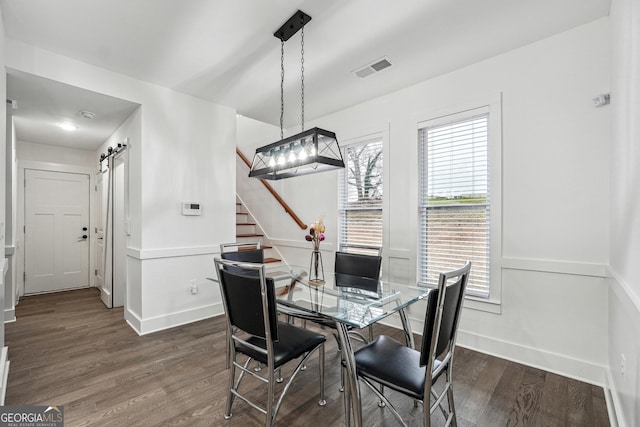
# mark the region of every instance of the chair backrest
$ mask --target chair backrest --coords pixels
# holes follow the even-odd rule
[[[420,364],[429,366],[435,358],[446,352],[451,352],[455,345],[458,324],[470,271],[471,264],[468,260],[462,268],[439,275],[438,288],[431,291],[427,299],[427,307],[423,332]]]
[[[277,315],[275,298],[274,283],[272,279],[266,278],[264,270],[264,265],[260,264],[243,263],[216,258],[215,263],[218,274],[220,287],[229,328],[232,330],[237,328],[254,336],[273,341],[278,341]]]
[[[382,257],[378,255],[369,255],[350,253],[339,251],[337,251],[335,257],[335,264],[334,271],[336,274],[340,274],[363,277],[374,279],[378,279],[380,276]]]
[[[352,288],[360,290],[364,290],[372,292],[377,292],[380,282],[378,278],[371,278],[359,276],[355,276],[347,274],[335,273],[335,286],[343,288]]]
[[[221,251],[221,258],[226,260],[262,264],[264,263],[264,250],[260,246],[260,242],[250,243],[229,243],[220,245]],[[250,274],[251,270],[243,270],[232,266],[228,266],[224,269],[240,274]],[[255,270],[252,275],[256,275]],[[243,249],[245,248],[251,248],[249,249]]]
[[[361,244],[349,243],[341,243],[339,246],[339,251],[344,252],[360,254],[378,256],[382,256],[382,247],[378,246],[374,246]]]

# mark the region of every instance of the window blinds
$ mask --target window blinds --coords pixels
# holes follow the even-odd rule
[[[418,279],[422,285],[436,285],[439,273],[461,267],[467,259],[473,263],[467,289],[468,294],[483,297],[489,297],[490,227],[490,195],[488,153],[488,110],[480,109],[442,119],[421,123],[419,129],[420,181]]]
[[[360,143],[343,146],[343,156],[346,167],[341,173],[339,191],[339,214],[340,218],[339,243],[359,244],[364,245],[382,247],[382,240],[383,218],[382,214],[383,178],[383,146],[381,137]]]

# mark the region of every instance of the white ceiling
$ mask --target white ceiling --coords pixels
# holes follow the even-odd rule
[[[516,48],[608,15],[611,0],[348,0],[93,0],[34,0],[24,1],[0,0],[7,36],[85,62],[235,108],[242,115],[278,125],[280,116],[280,42],[272,34],[299,8],[313,19],[305,28],[305,119],[310,120]],[[299,32],[285,44],[285,127],[300,123],[300,36]],[[353,70],[386,56],[393,67],[363,79],[353,75]]]
[[[18,140],[85,150],[95,150],[106,141],[121,124],[128,118],[138,105],[130,102],[14,70],[7,70],[7,98],[17,102],[17,109],[12,109],[11,105],[7,104],[13,116]],[[95,114],[94,119],[87,119],[79,115],[80,111],[88,111]],[[60,124],[72,124],[78,128],[72,131],[61,128]]]

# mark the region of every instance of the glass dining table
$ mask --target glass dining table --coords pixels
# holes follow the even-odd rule
[[[346,372],[345,379],[345,416],[349,426],[352,411],[354,426],[362,426],[362,417],[360,391],[358,387],[353,347],[348,333],[351,328],[365,328],[393,314],[398,314],[401,320],[407,345],[415,348],[413,336],[408,316],[405,310],[409,305],[427,297],[431,289],[412,285],[334,273],[325,273],[325,282],[308,281],[308,268],[297,266],[283,265],[265,268],[266,277],[274,279],[276,290],[278,309],[283,315],[292,316],[313,321],[335,322],[336,328]]]

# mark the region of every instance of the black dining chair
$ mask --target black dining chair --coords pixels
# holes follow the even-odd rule
[[[343,244],[335,255],[334,272],[336,276],[336,285],[345,287],[358,288],[375,292],[379,289],[371,289],[371,285],[375,286],[377,282],[373,280],[355,280],[352,278],[361,277],[367,279],[379,279],[381,274],[382,254],[382,248],[378,247],[361,245],[349,245]],[[367,339],[357,331],[351,330],[350,334],[360,339],[363,343],[367,343],[373,339],[373,327],[369,325],[368,332],[369,337]]]
[[[232,242],[220,244],[220,248],[221,258],[227,260],[260,264],[264,264],[264,251],[261,247],[261,242]],[[242,274],[241,273],[258,275],[254,270],[244,270],[231,266],[226,266],[225,268],[235,273]],[[231,356],[231,351],[229,347],[227,350],[226,363],[227,368],[230,368]]]
[[[367,253],[356,253],[346,252],[348,245],[341,245],[340,251],[336,251],[334,267],[335,283],[336,287],[360,289],[368,291],[377,292],[378,281],[380,274],[382,259],[380,247],[357,245],[357,248],[369,252]],[[373,338],[373,330],[371,326],[369,328],[369,340],[359,332],[349,328],[350,335],[354,336],[364,343],[368,343]],[[335,323],[325,320],[317,319],[313,321],[321,325],[334,329],[336,328]]]
[[[230,338],[231,368],[229,379],[229,389],[224,418],[228,419],[232,417],[232,407],[235,397],[239,398],[266,415],[266,426],[274,425],[277,414],[283,399],[295,377],[314,352],[318,349],[319,359],[320,406],[325,405],[324,392],[324,344],[326,340],[324,335],[286,323],[277,320],[274,281],[265,277],[264,265],[245,263],[215,258],[215,263],[227,320],[227,333]],[[249,387],[243,395],[239,390],[242,381],[250,376],[267,383],[267,399],[266,408],[252,401],[246,396],[256,387]],[[276,400],[275,384],[282,372],[280,368],[289,362],[301,358]],[[266,367],[266,374],[260,375],[264,369],[258,372],[248,367],[253,359]],[[242,354],[247,358],[242,364],[239,360]],[[243,274],[236,271],[249,271],[253,274]],[[236,379],[236,371],[240,372]]]
[[[438,288],[428,292],[427,304],[421,349],[417,351],[404,345],[385,335],[378,336],[375,341],[355,352],[356,371],[359,379],[379,397],[381,406],[387,406],[402,425],[407,426],[402,417],[384,394],[384,386],[424,403],[423,416],[424,426],[431,427],[431,415],[438,407],[446,420],[445,425],[457,426],[452,383],[452,369],[457,330],[471,265],[468,261],[462,268],[439,275]],[[444,383],[438,392],[432,387],[442,378]],[[443,404],[446,396],[448,405]]]
[[[341,288],[359,289],[367,291],[376,292],[380,277],[382,260],[382,248],[362,245],[349,245],[343,244],[335,255],[334,271],[336,287]],[[373,339],[373,326],[369,324],[368,329],[368,338],[353,328],[349,327],[349,336],[356,338],[363,343],[366,344]],[[319,321],[321,325],[332,329],[336,329],[336,325],[332,322],[328,321]],[[344,369],[341,369],[341,376],[340,391],[344,391]],[[340,345],[337,334],[333,333],[339,346]]]

